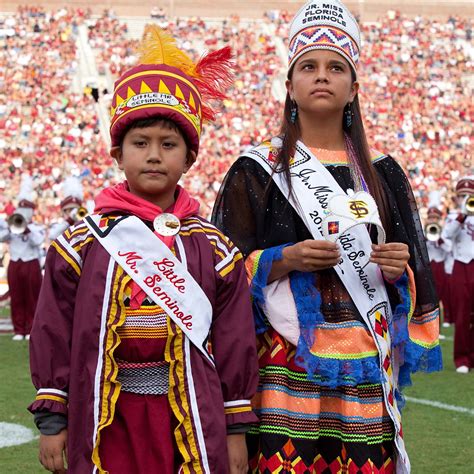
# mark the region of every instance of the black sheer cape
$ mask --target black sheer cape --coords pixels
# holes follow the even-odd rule
[[[212,222],[235,243],[246,257],[252,252],[312,238],[311,234],[266,171],[253,159],[243,156],[236,161],[227,173],[218,195],[213,211]],[[416,289],[416,305],[413,317],[435,310],[438,304],[423,232],[414,196],[407,178],[399,165],[392,157],[386,155],[373,163],[384,188],[389,206],[390,225],[387,234],[387,242],[402,242],[409,246],[410,256],[409,265],[414,273]],[[344,191],[354,187],[348,165],[329,165],[326,167]],[[387,289],[391,300],[396,296],[388,284]]]

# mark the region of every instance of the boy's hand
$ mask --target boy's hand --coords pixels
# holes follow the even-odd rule
[[[46,435],[40,434],[39,445],[39,460],[40,462],[46,470],[59,474],[66,473],[64,459],[67,464],[67,429],[65,429],[56,435]]]
[[[248,456],[245,438],[245,434],[233,434],[227,436],[227,442],[229,461],[229,470],[230,474],[247,474],[248,470]]]

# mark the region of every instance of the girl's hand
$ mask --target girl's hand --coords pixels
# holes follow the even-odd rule
[[[283,256],[291,270],[296,270],[304,272],[312,272],[331,268],[336,265],[341,257],[337,244],[324,240],[306,240],[283,249]]]
[[[402,275],[406,268],[410,256],[408,247],[406,244],[393,242],[395,243],[388,243],[379,245],[373,244],[372,247],[373,250],[370,257],[371,262],[378,264],[385,278],[390,281],[395,281]]]
[[[66,473],[65,461],[67,465],[67,429],[65,429],[56,435],[46,435],[40,434],[39,445],[39,460],[40,462],[46,470],[59,474]]]
[[[309,239],[293,245],[285,247],[282,252],[282,260],[274,261],[272,267],[268,280],[269,283],[282,277],[293,271],[312,272],[332,268],[337,264],[341,257],[337,244],[324,240],[311,240]]]
[[[227,444],[229,460],[229,470],[230,474],[247,474],[248,470],[248,456],[245,438],[245,434],[232,434],[227,436]]]

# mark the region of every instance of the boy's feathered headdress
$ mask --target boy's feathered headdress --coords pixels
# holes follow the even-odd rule
[[[183,51],[178,48],[173,37],[155,25],[148,25],[145,29],[144,36],[139,49],[139,64],[126,72],[115,84],[111,114],[112,118],[111,129],[112,146],[119,145],[128,126],[134,121],[146,118],[161,117],[170,119],[179,126],[192,149],[197,152],[203,121],[213,121],[216,114],[213,105],[226,97],[226,92],[233,82],[233,70],[234,66],[230,47],[207,53],[195,62]]]

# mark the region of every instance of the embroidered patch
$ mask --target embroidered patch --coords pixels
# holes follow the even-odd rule
[[[328,223],[328,232],[330,235],[339,233],[339,222],[337,221],[332,221]]]

